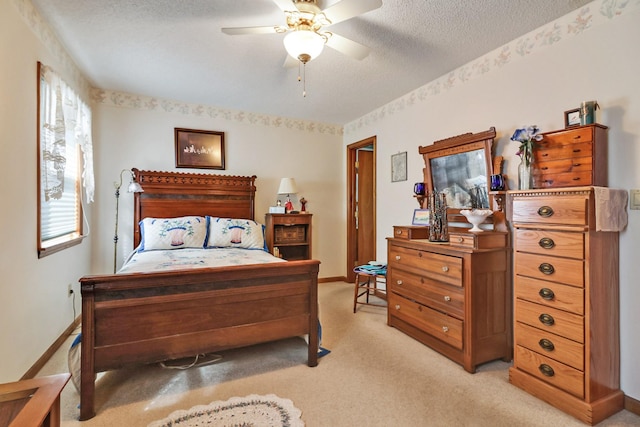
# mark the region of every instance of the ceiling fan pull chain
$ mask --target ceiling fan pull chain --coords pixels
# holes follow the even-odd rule
[[[306,97],[306,63],[303,63],[303,97]]]

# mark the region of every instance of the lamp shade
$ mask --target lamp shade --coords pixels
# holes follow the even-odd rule
[[[283,41],[285,48],[290,56],[291,56],[295,59],[305,63],[319,56],[323,49],[325,42],[324,38],[314,31],[300,29],[302,30],[293,31],[286,35]]]
[[[278,194],[295,194],[298,192],[296,184],[294,179],[292,178],[282,178],[280,184],[278,191]]]

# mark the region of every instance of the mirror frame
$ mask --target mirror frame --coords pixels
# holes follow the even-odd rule
[[[495,127],[491,127],[489,130],[477,133],[468,133],[445,139],[434,142],[432,145],[419,147],[419,153],[423,156],[425,167],[423,170],[424,180],[428,192],[434,192],[434,170],[432,170],[432,160],[445,158],[480,150],[484,154],[484,159],[479,159],[484,165],[486,172],[484,183],[486,187],[487,201],[488,205],[482,208],[491,209],[492,203],[489,196],[490,182],[490,177],[493,173],[492,153],[494,140],[496,135]],[[456,204],[456,207],[448,207],[448,215],[459,215],[460,209],[468,209],[472,206],[460,206]],[[465,171],[461,171],[457,173],[462,175],[464,180],[474,178],[464,176]]]

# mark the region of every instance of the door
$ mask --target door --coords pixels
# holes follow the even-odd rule
[[[375,172],[376,168],[375,137],[371,137],[348,146],[348,211],[347,274],[347,281],[355,281],[354,267],[376,259],[376,221]]]

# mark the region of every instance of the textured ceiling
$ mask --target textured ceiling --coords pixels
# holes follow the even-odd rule
[[[337,124],[345,124],[513,40],[590,2],[585,0],[384,0],[381,8],[329,27],[331,31],[368,46],[372,53],[360,62],[329,48],[306,66],[306,97],[302,97],[302,84],[297,81],[298,68],[283,68],[286,55],[282,42],[283,34],[243,35],[229,36],[221,32],[222,27],[281,25],[285,23],[284,14],[272,0],[32,0],[91,84],[98,88],[251,112]],[[334,4],[335,0],[317,0],[322,9]]]

